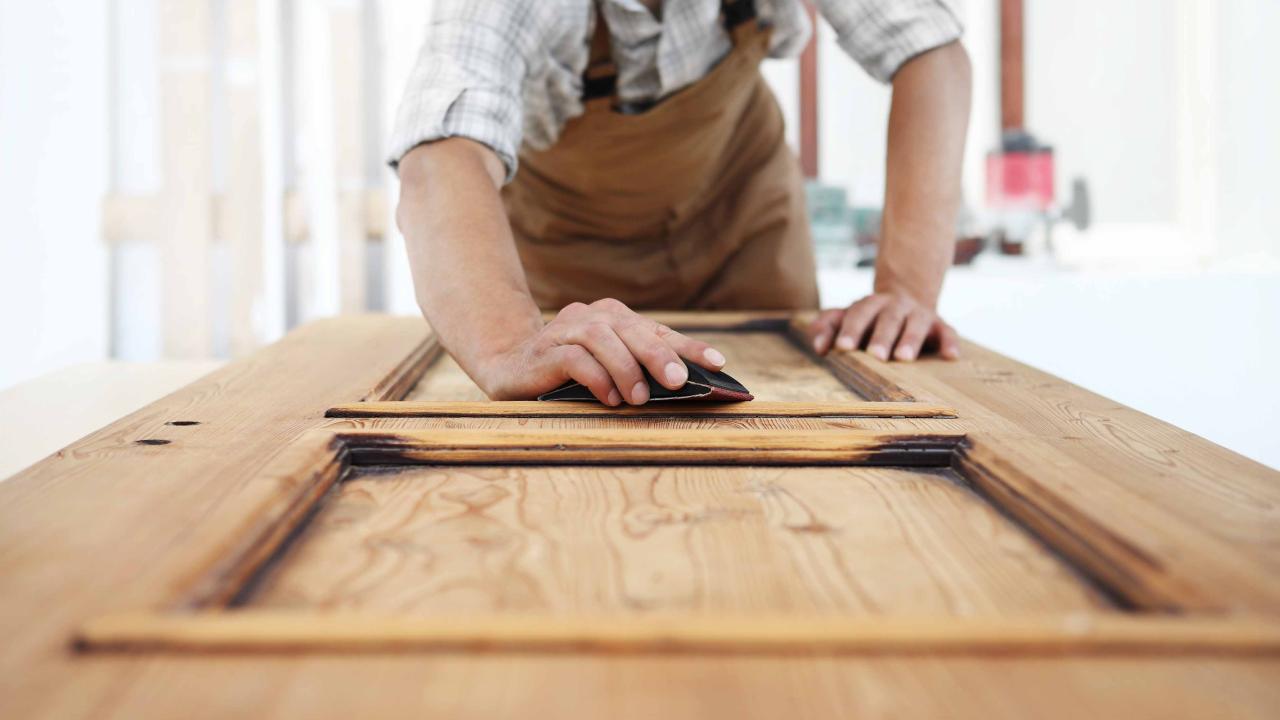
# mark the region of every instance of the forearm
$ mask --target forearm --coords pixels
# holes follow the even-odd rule
[[[953,260],[956,218],[961,199],[960,179],[971,94],[971,69],[967,54],[958,41],[924,53],[906,63],[894,77],[888,132],[885,208],[876,267],[875,292],[906,293],[931,308],[936,307],[945,273]]]
[[[538,307],[532,301],[499,193],[504,170],[501,163],[488,147],[457,137],[420,146],[406,154],[400,163],[401,191],[397,214],[398,225],[405,238],[417,300],[425,317],[458,362],[487,391],[484,375],[485,363],[538,331],[543,324]]]

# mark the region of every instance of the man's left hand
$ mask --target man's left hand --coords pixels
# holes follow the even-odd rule
[[[832,309],[821,312],[810,328],[814,349],[820,356],[834,348],[847,351],[865,347],[868,353],[881,360],[913,361],[923,352],[937,351],[943,359],[953,360],[959,357],[958,337],[953,328],[941,319],[934,310],[906,294],[894,293],[875,293],[856,302],[846,309]]]

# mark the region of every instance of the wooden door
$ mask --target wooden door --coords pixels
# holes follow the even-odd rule
[[[1151,418],[968,343],[962,362],[881,363],[860,352],[812,357],[802,319],[763,314],[685,314],[663,320],[714,342],[757,401],[731,405],[670,404],[618,409],[583,403],[489,403],[437,344],[407,320],[353,319],[315,325],[0,486],[0,513],[16,524],[24,490],[51,501],[18,524],[44,538],[75,517],[120,550],[102,561],[73,539],[53,540],[64,560],[109,594],[89,599],[17,559],[9,562],[23,603],[46,597],[56,609],[43,638],[63,640],[45,676],[94,688],[83,663],[124,673],[135,660],[186,683],[160,691],[130,680],[123,707],[173,707],[209,697],[219,681],[260,699],[268,677],[308,697],[340,698],[352,714],[405,714],[449,708],[477,714],[538,710],[568,715],[794,715],[797,692],[807,697],[800,714],[827,716],[877,708],[953,715],[1075,715],[1082,707],[1178,717],[1227,708],[1262,717],[1279,707],[1280,485],[1274,472]],[[415,685],[426,670],[451,682],[426,699]],[[280,702],[276,715],[307,714],[301,696]]]

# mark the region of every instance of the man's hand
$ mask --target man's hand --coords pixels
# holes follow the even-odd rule
[[[477,380],[492,399],[530,399],[559,386],[571,378],[588,388],[598,400],[612,407],[624,402],[639,406],[649,400],[649,389],[641,370],[642,366],[665,387],[674,390],[683,386],[688,378],[688,372],[680,357],[713,371],[719,371],[727,362],[722,354],[707,344],[687,337],[636,313],[617,300],[603,299],[588,305],[577,303],[567,306],[537,333],[482,363]]]
[[[955,223],[960,200],[960,175],[970,99],[971,71],[967,53],[957,41],[921,54],[903,64],[894,77],[887,141],[886,197],[873,294],[842,310],[824,311],[811,329],[815,351],[822,355],[832,348],[851,350],[865,346],[869,353],[882,360],[912,361],[924,350],[937,349],[947,360],[959,357],[956,332],[936,315],[936,304],[946,271],[954,256]]]
[[[849,351],[865,346],[868,352],[884,362],[892,358],[902,361],[912,361],[924,351],[937,350],[944,359],[956,359],[960,355],[956,332],[937,315],[935,311],[905,294],[875,293],[856,302],[847,309],[824,310],[810,327],[815,353],[825,354],[832,348]]]

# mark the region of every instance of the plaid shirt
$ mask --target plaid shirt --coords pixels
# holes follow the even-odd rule
[[[447,137],[463,136],[491,147],[506,165],[508,182],[515,174],[520,143],[539,150],[553,145],[566,121],[582,113],[582,79],[596,22],[594,0],[436,0],[431,22],[397,114],[391,146],[391,165],[418,144]],[[720,0],[664,0],[659,21],[637,0],[601,0],[611,36],[612,58],[618,69],[618,97],[626,103],[659,100],[701,79],[731,48],[731,39],[719,21]],[[819,9],[836,31],[840,46],[873,77],[886,83],[909,58],[957,39],[963,30],[952,0],[818,0]],[[773,26],[770,57],[790,57],[800,54],[812,30],[800,0],[755,0],[758,15]]]

